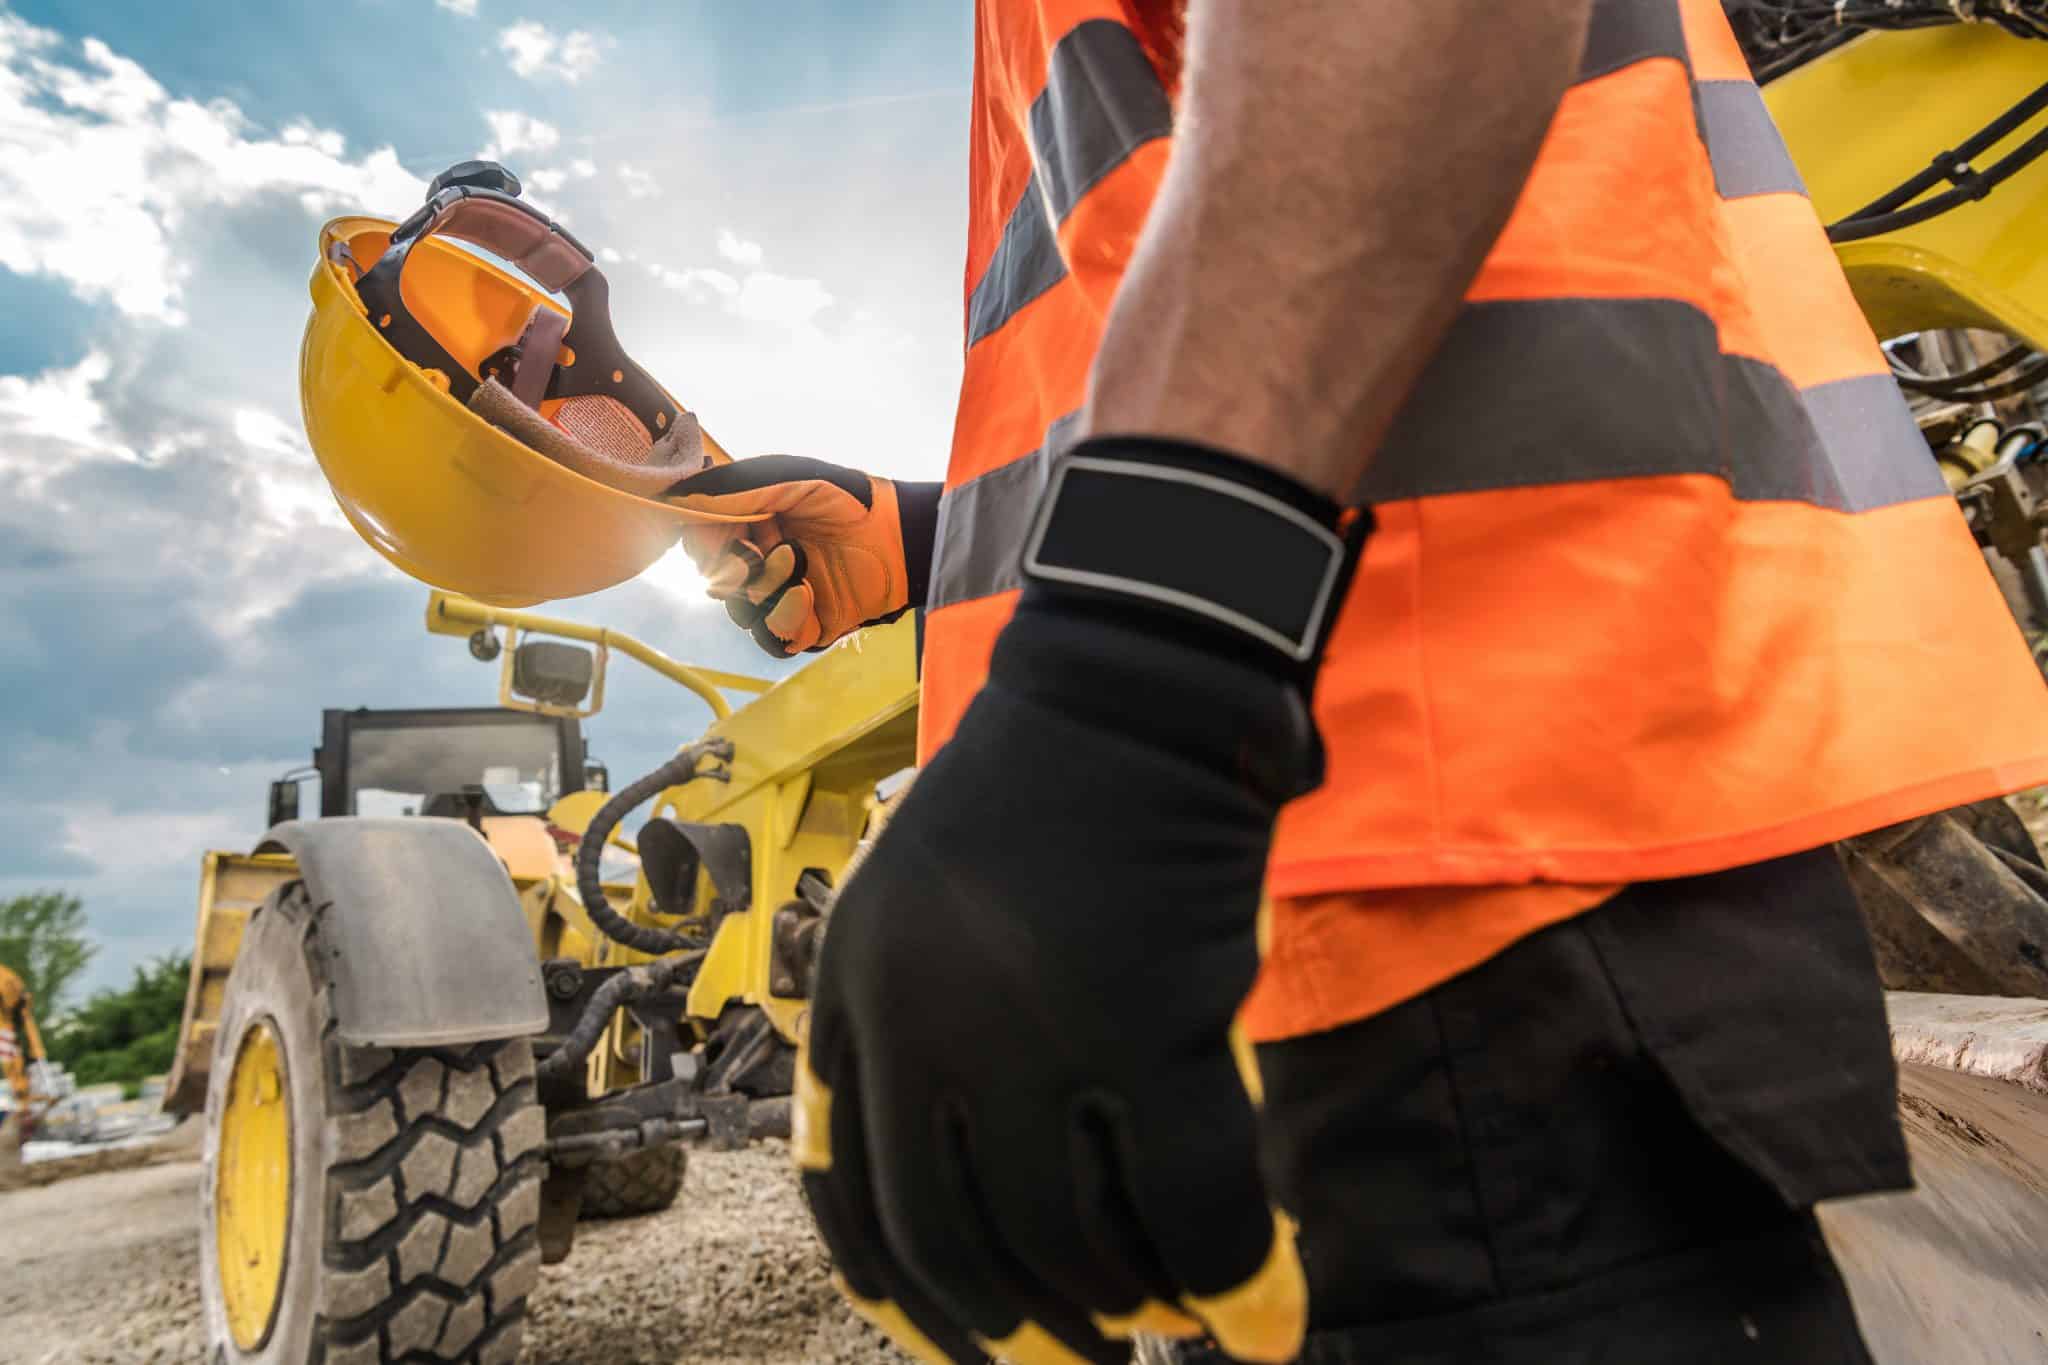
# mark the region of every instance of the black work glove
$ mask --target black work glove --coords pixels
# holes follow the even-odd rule
[[[1204,1335],[1244,1361],[1292,1360],[1304,1334],[1307,1295],[1289,1221],[1270,1206],[1255,1162],[1255,1070],[1233,1020],[1257,973],[1263,873],[1280,806],[1320,781],[1321,755],[1306,696],[1321,633],[1355,552],[1329,535],[1338,509],[1298,486],[1236,458],[1159,443],[1092,442],[1076,450],[1066,499],[1055,484],[1025,599],[997,645],[988,680],[950,742],[921,775],[833,911],[798,1077],[797,1157],[815,1218],[856,1307],[924,1361],[1124,1362],[1131,1331]],[[1215,613],[1166,604],[1146,587],[1240,608],[1304,642],[1287,653]],[[1227,489],[1081,468],[1098,456],[1120,466],[1193,472]],[[1294,509],[1308,531],[1242,499],[1243,490]],[[1125,541],[1134,525],[1158,528],[1150,548]]]

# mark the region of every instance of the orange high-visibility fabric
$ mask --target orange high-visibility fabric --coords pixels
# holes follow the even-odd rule
[[[1330,758],[1326,785],[1284,812],[1269,871],[1276,941],[1247,1020],[1260,1037],[1331,1027],[1398,1002],[1636,880],[1689,875],[1762,860],[2048,778],[2048,694],[1916,432],[1714,0],[1599,0],[1583,72],[1564,98],[1511,219],[1468,292],[1466,310],[1363,486],[1380,522],[1337,623],[1315,703]],[[1084,395],[1103,320],[1169,157],[1170,139],[1146,120],[1170,84],[1150,65],[1162,49],[1117,0],[980,0],[968,265],[968,348],[926,635],[920,750],[927,756],[950,737],[980,684],[1019,587],[1005,555]],[[1467,428],[1504,443],[1498,452],[1460,443]]]

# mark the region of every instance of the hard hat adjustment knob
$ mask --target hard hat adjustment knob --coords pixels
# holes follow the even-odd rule
[[[497,162],[482,160],[468,160],[453,165],[436,176],[429,184],[427,198],[431,202],[446,189],[453,187],[488,190],[518,198],[522,191],[521,181],[508,169]]]

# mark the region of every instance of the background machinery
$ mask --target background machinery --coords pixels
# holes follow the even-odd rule
[[[501,708],[465,711],[327,712],[315,765],[272,786],[272,830],[253,853],[205,855],[195,962],[169,1107],[207,1114],[202,1280],[210,1341],[227,1361],[513,1360],[540,1264],[568,1256],[579,1214],[646,1212],[676,1199],[685,1143],[732,1145],[787,1132],[794,1045],[830,890],[864,834],[879,785],[913,761],[916,691],[912,622],[866,631],[780,684],[690,668],[616,632],[434,593],[426,624],[501,666]],[[656,772],[613,796],[589,784],[579,724],[601,706],[606,665],[615,650],[656,669],[710,705],[715,723]],[[299,781],[318,776],[320,819],[299,819]],[[624,818],[651,802],[636,844],[619,831]]]
[[[31,1134],[42,1111],[57,1096],[40,1093],[36,1082],[46,1071],[45,1051],[27,987],[20,976],[0,963],[0,1106],[0,1165],[19,1159],[19,1147]]]

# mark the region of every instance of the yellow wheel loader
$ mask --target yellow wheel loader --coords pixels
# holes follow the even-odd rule
[[[427,626],[502,664],[500,708],[457,712],[328,712],[314,768],[273,785],[271,830],[253,853],[205,855],[193,973],[168,1108],[206,1114],[201,1287],[212,1359],[230,1362],[514,1360],[541,1263],[568,1256],[578,1217],[648,1212],[676,1200],[687,1144],[735,1145],[788,1132],[793,1050],[825,910],[890,778],[912,763],[916,699],[913,623],[870,629],[779,684],[687,667],[619,633],[434,594]],[[606,666],[614,651],[641,660],[711,705],[714,724],[656,772],[614,795],[591,786],[578,723],[601,707]],[[298,819],[298,780],[320,777],[320,817]],[[652,802],[635,844],[619,832],[624,816]],[[606,849],[619,849],[631,879],[603,876]]]

